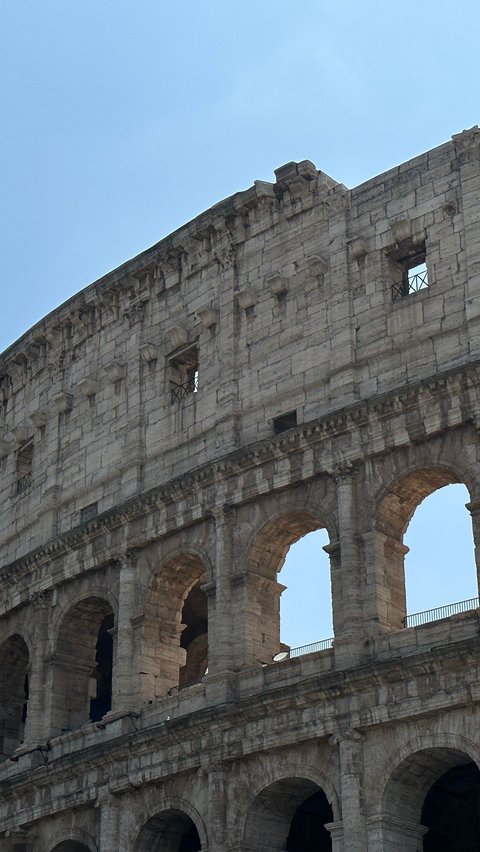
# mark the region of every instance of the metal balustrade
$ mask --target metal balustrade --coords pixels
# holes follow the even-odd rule
[[[457,614],[473,610],[479,607],[479,597],[469,599],[428,610],[415,613],[406,616],[403,620],[404,627],[415,627],[424,624],[444,619]]]
[[[171,402],[173,403],[177,400],[181,400],[189,395],[198,391],[198,372],[196,372],[183,384],[171,384]]]
[[[305,645],[278,652],[273,659],[275,662],[279,662],[288,659],[300,657],[308,654],[331,649],[333,646],[334,639],[333,637],[306,645]]]
[[[32,472],[28,472],[16,480],[16,491],[17,495],[23,494],[27,492],[30,488],[32,483]]]

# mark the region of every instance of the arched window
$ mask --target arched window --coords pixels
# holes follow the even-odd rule
[[[471,518],[465,504],[469,502],[469,492],[463,484],[451,484],[437,490],[424,499],[417,507],[405,533],[404,542],[409,549],[405,559],[406,608],[408,615],[447,606],[456,602],[474,599],[478,595]]]
[[[312,781],[300,778],[289,778],[274,783],[265,788],[257,797],[249,809],[245,826],[245,841],[249,849],[255,849],[276,852],[283,849],[287,852],[331,852],[332,846],[331,837],[327,826],[334,821],[332,808],[324,791]]]
[[[292,544],[286,555],[284,564],[278,575],[279,582],[286,587],[281,596],[280,603],[280,635],[281,643],[294,648],[325,640],[333,636],[332,600],[329,557],[323,549],[329,542],[328,533],[324,528],[306,534]]]
[[[20,635],[16,634],[8,639],[0,649],[0,682],[2,686],[2,691],[0,703],[0,757],[9,757],[22,742],[24,735],[24,727],[27,715],[29,686],[28,681],[29,657],[28,648]]]
[[[56,645],[54,663],[54,679],[52,717],[52,729],[54,734],[76,729],[87,721],[97,721],[111,709],[112,691],[112,639],[111,634],[114,624],[114,617],[110,605],[102,598],[90,597],[73,606],[62,621]]]
[[[413,471],[392,484],[380,504],[374,527],[374,543],[375,581],[370,580],[371,589],[376,593],[377,610],[375,616],[379,624],[388,629],[399,629],[454,614],[455,608],[438,612],[422,613],[417,617],[412,612],[416,613],[459,601],[464,593],[469,599],[477,596],[476,570],[473,563],[473,541],[471,519],[465,505],[469,498],[468,492],[452,471],[441,467],[432,467]],[[408,592],[408,611],[407,606],[406,576]]]
[[[424,801],[420,823],[428,829],[423,841],[424,852],[440,852],[458,849],[464,852],[476,852],[480,847],[480,772],[476,764],[469,762],[457,766],[444,773],[431,787]]]
[[[400,849],[404,852],[416,852],[422,848],[426,852],[450,852],[455,849],[464,852],[476,852],[480,847],[480,825],[478,817],[480,802],[480,770],[467,754],[459,750],[445,746],[429,748],[414,752],[400,763],[394,770],[384,789],[382,808],[383,840],[384,848]]]
[[[141,652],[138,659],[140,670],[140,681],[143,700],[148,703],[178,688],[183,688],[199,682],[205,674],[208,663],[208,623],[207,598],[202,588],[207,578],[204,564],[198,556],[186,553],[179,553],[164,563],[154,577],[147,591],[145,603],[145,616],[142,627],[141,642]]]
[[[328,541],[328,536],[318,519],[306,512],[291,511],[267,523],[256,536],[249,552],[247,585],[248,627],[246,639],[247,649],[247,658],[268,664],[290,654],[290,648],[294,646],[296,655],[299,646],[330,639],[332,635],[332,597],[328,556],[322,549]]]
[[[134,852],[201,852],[201,844],[199,834],[193,821],[187,814],[175,809],[169,809],[150,818],[141,830],[134,845]]]
[[[182,617],[181,622],[183,627],[180,640],[180,644],[186,653],[185,664],[179,669],[179,686],[182,688],[199,682],[206,673],[208,662],[208,622],[207,599],[205,594],[201,587],[204,579],[197,581],[185,598],[182,610]]]

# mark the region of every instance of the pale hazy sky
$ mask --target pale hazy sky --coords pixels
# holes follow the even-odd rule
[[[349,188],[444,141],[480,120],[478,56],[480,4],[477,0],[402,0],[401,4],[378,0],[66,0],[0,0],[0,37],[2,145],[0,206],[1,274],[0,351],[69,296],[223,198],[252,184],[255,179],[273,180],[273,169],[290,160],[309,159]],[[469,557],[455,541],[455,569],[447,565],[445,582],[435,583],[440,548],[430,548],[433,582],[451,601],[469,596],[459,584],[460,567]],[[315,615],[310,619],[310,639],[295,631],[285,639],[296,645],[329,635]],[[441,526],[452,529],[452,510],[449,504]],[[296,626],[303,604],[295,604]]]

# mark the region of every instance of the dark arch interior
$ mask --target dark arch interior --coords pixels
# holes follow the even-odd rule
[[[109,613],[104,617],[99,630],[96,646],[95,665],[91,676],[96,680],[96,695],[90,701],[90,710],[89,717],[92,722],[99,721],[105,714],[111,710],[112,696],[113,641],[111,631],[114,625],[113,613]]]
[[[77,841],[73,840],[66,840],[55,846],[52,852],[90,852],[89,848],[83,844]]]
[[[29,659],[28,649],[23,639],[18,635],[14,635],[3,645],[0,651],[0,682],[2,686],[2,693],[0,703],[0,757],[11,755],[22,742],[24,734],[24,727],[27,716],[27,712],[29,692],[29,679],[28,675]]]
[[[305,800],[297,809],[292,819],[285,849],[289,852],[331,852],[332,846],[331,837],[324,825],[333,821],[333,812],[324,792],[320,790]]]
[[[453,768],[441,776],[429,790],[422,809],[421,823],[429,829],[424,838],[423,846],[424,852],[477,852],[480,848],[480,771],[474,763],[470,762]]]
[[[142,829],[134,847],[134,852],[200,852],[201,844],[198,832],[191,818],[183,812],[175,810],[169,810],[151,818]]]
[[[201,587],[205,579],[201,578],[194,586],[186,596],[182,610],[182,623],[184,627],[181,634],[180,645],[186,652],[186,658],[185,665],[180,668],[179,675],[179,684],[180,688],[188,686],[199,682],[205,674],[208,663],[208,622],[207,599],[205,594]]]

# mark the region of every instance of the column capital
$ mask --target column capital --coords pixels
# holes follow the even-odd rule
[[[139,550],[138,548],[126,548],[126,549],[118,553],[114,556],[114,561],[118,563],[121,568],[135,567],[138,558]]]
[[[343,460],[335,463],[331,474],[337,486],[352,482],[358,468],[358,464],[349,460]]]

